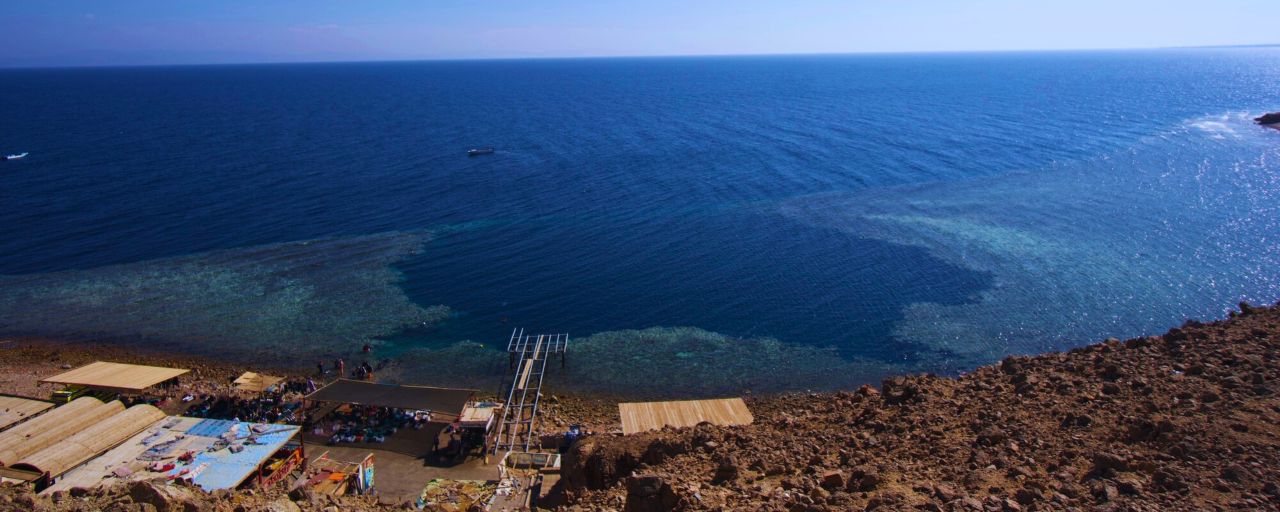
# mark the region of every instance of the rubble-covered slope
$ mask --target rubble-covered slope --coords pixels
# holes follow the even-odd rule
[[[400,506],[384,503],[373,497],[350,496],[338,497],[317,494],[301,489],[286,494],[281,490],[223,490],[207,493],[197,488],[140,481],[89,489],[74,487],[69,492],[57,491],[50,495],[34,494],[27,487],[13,486],[0,486],[0,510],[38,512],[369,512],[389,510],[416,510],[416,507]]]
[[[563,485],[568,506],[575,509],[876,510],[1061,510],[1280,509],[1280,400],[1275,393],[1280,376],[1280,309],[1242,306],[1242,311],[1213,324],[1190,322],[1161,336],[1109,341],[1064,353],[1012,358],[958,378],[917,376],[888,379],[880,391],[870,387],[833,394],[799,394],[749,400],[757,422],[743,427],[702,426],[631,436],[600,436],[580,442],[567,457]]]

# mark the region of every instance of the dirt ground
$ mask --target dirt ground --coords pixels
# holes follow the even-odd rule
[[[375,486],[381,499],[394,503],[412,502],[418,498],[428,482],[433,479],[468,480],[494,480],[498,478],[497,458],[491,458],[490,464],[485,464],[483,459],[478,457],[470,458],[460,464],[447,467],[429,464],[427,460],[422,458],[389,451],[341,446],[308,445],[307,449],[308,459],[314,460],[327,451],[333,459],[347,461],[359,461],[369,454],[375,454]]]

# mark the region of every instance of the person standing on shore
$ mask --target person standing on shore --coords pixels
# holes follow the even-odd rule
[[[323,361],[318,361],[317,365],[318,373],[319,376],[323,377],[325,373],[324,369],[324,365]]]
[[[337,378],[343,378],[345,374],[344,372],[345,366],[344,362],[341,358],[335,359],[335,367],[337,375]]]

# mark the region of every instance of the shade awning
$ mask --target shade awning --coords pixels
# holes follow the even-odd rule
[[[234,380],[234,384],[235,388],[242,391],[253,392],[261,392],[284,380],[282,377],[269,376],[253,372],[246,372]]]
[[[37,452],[31,454],[12,464],[13,468],[40,472],[55,477],[112,449],[121,443],[164,419],[165,415],[161,410],[148,404],[139,404],[95,423]]]
[[[39,381],[41,383],[50,383],[127,391],[140,391],[190,372],[186,369],[160,367],[98,361]]]
[[[257,469],[300,431],[302,427],[283,424],[267,424],[265,432],[253,434],[253,443],[243,443],[241,451],[207,449],[199,451],[191,461],[191,467],[206,467],[202,472],[190,477],[191,482],[208,492],[220,489],[233,489],[252,476]],[[238,439],[245,438],[254,426],[250,423],[222,420],[206,419],[187,429],[186,435],[190,437],[200,436],[217,439],[230,431],[239,432]],[[175,468],[168,473],[170,478],[180,477],[183,469]]]
[[[753,416],[741,398],[722,399],[655,402],[627,403],[619,403],[619,411],[624,434],[632,434],[649,430],[658,430],[665,426],[680,427],[691,427],[705,421],[717,425],[745,425],[753,422]]]
[[[4,430],[10,426],[26,420],[52,408],[54,404],[46,401],[6,395],[0,395],[0,430]]]
[[[11,465],[19,460],[55,444],[89,427],[124,411],[125,407],[119,400],[105,403],[93,397],[81,397],[68,404],[61,406],[28,421],[16,425],[0,434],[0,465]]]
[[[385,407],[400,409],[425,410],[459,416],[467,403],[476,392],[476,390],[373,383],[369,382],[343,379],[339,379],[304,398],[314,401]]]

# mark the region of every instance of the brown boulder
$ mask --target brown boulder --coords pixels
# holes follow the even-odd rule
[[[993,446],[1001,443],[1007,438],[1007,434],[998,428],[993,426],[990,426],[983,429],[977,436],[976,440],[979,445],[988,446]]]
[[[900,404],[911,400],[919,394],[919,388],[911,379],[904,377],[895,377],[886,379],[882,383],[882,391],[885,402],[891,404]]]
[[[874,469],[864,466],[853,469],[850,476],[846,481],[846,489],[851,492],[855,492],[859,491],[864,492],[873,490],[881,485],[884,482]]]
[[[662,477],[654,475],[628,477],[625,481],[625,486],[627,491],[624,510],[631,512],[661,512],[671,510],[678,504],[679,498],[671,487]]]
[[[1243,466],[1237,463],[1224,467],[1221,472],[1221,477],[1226,480],[1234,482],[1245,482],[1251,478],[1251,472]]]
[[[263,512],[301,512],[301,509],[292,501],[285,497],[283,497],[267,504],[267,506],[263,508]]]
[[[720,461],[713,479],[713,483],[720,484],[736,481],[741,476],[741,468],[735,456],[730,455],[722,458]]]
[[[1014,495],[1014,500],[1021,505],[1030,505],[1042,499],[1042,494],[1033,490],[1025,488],[1019,488]]]
[[[1135,496],[1141,496],[1144,487],[1140,478],[1132,474],[1126,474],[1116,478],[1116,486],[1119,492],[1126,495]]]
[[[1104,481],[1096,484],[1093,488],[1092,493],[1096,500],[1100,503],[1115,501],[1120,495],[1117,487],[1109,482]]]
[[[833,470],[822,473],[820,480],[821,487],[830,490],[842,489],[845,485],[845,479],[842,472]]]
[[[1101,474],[1110,470],[1119,471],[1128,471],[1128,460],[1123,456],[1108,452],[1098,452],[1093,455],[1093,461],[1094,465],[1093,470],[1096,473]]]
[[[137,503],[147,503],[159,510],[165,511],[169,510],[171,503],[168,495],[148,482],[142,481],[133,481],[128,486],[128,494],[133,501]]]
[[[940,499],[945,502],[950,502],[959,498],[962,495],[953,487],[945,483],[941,483],[934,486],[934,494]]]

